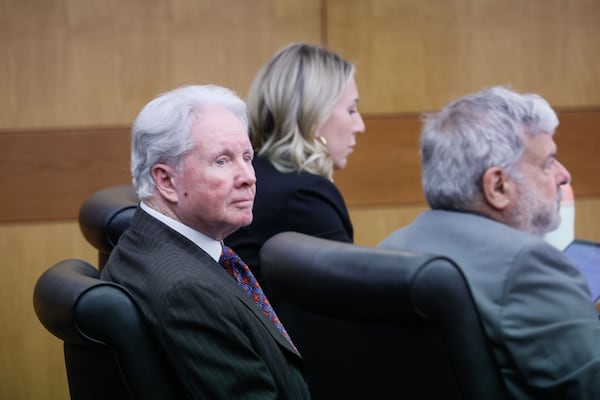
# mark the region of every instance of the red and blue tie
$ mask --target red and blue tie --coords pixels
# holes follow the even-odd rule
[[[233,276],[242,288],[258,306],[267,317],[274,323],[277,328],[293,347],[296,349],[287,332],[274,311],[256,279],[249,268],[234,251],[227,246],[223,245],[222,253],[219,262],[227,271],[231,275]]]

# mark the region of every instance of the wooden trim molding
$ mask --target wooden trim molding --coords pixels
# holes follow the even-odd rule
[[[0,200],[0,222],[34,221],[77,218],[80,205],[91,193],[106,187],[130,182],[129,169],[129,126],[56,130],[0,131],[0,145],[1,159],[0,177],[4,190]],[[335,181],[344,195],[350,208],[371,207],[386,207],[416,204],[423,204],[418,146],[420,119],[418,114],[382,116],[365,115],[366,133],[359,136],[355,153],[349,159],[348,167],[335,175]],[[559,111],[561,121],[556,138],[559,148],[559,158],[571,172],[576,197],[600,196],[600,163],[597,158],[597,150],[600,146],[600,109]]]
[[[350,207],[375,206],[394,206],[410,204],[424,204],[425,200],[422,193],[419,148],[419,140],[421,125],[419,114],[410,115],[370,116],[365,117],[366,133],[358,137],[358,142],[355,153],[350,157],[347,168],[335,175],[335,180],[345,197]],[[558,148],[558,159],[571,171],[572,183],[576,197],[600,196],[600,163],[598,159],[598,149],[600,149],[600,108],[592,109],[587,109],[557,111],[560,122],[555,138]]]
[[[77,218],[80,206],[91,193],[105,187],[130,182],[129,165],[129,127],[117,127],[116,128],[51,130],[6,132],[0,132],[0,150],[3,154],[1,158],[0,179],[4,188],[4,195],[0,197],[0,222],[49,220]]]

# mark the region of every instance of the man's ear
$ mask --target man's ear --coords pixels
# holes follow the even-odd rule
[[[177,191],[175,185],[175,171],[170,166],[163,164],[156,164],[152,166],[151,172],[154,179],[157,191],[161,194],[161,196],[170,202],[175,203],[178,201]]]
[[[515,185],[504,170],[498,167],[491,167],[486,170],[482,178],[482,190],[485,201],[493,208],[499,211],[505,210],[511,203],[512,199],[514,196]]]

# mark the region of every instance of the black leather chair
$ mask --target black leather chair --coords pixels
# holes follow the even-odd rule
[[[314,400],[333,399],[454,399],[492,400],[508,398],[505,388],[467,284],[459,268],[448,258],[419,254],[403,253],[336,242],[287,231],[272,237],[263,247],[260,254],[263,277],[269,284],[274,297],[283,302],[274,306],[304,358],[306,376]]]
[[[71,400],[124,399],[130,400],[177,399],[182,398],[179,385],[174,378],[152,336],[148,334],[143,320],[127,291],[119,285],[99,280],[99,271],[83,260],[70,259],[58,263],[41,275],[34,289],[34,309],[41,323],[53,334],[64,341],[64,353]]]
[[[128,228],[132,217],[139,202],[137,195],[132,185],[121,185],[103,189],[92,194],[83,204],[80,209],[79,216],[79,225],[83,235],[89,243],[98,250],[98,267],[101,269],[104,265],[110,253],[116,244],[123,231]]]

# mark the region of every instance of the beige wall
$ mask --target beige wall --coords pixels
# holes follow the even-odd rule
[[[291,41],[302,40],[327,43],[357,63],[362,112],[369,115],[398,114],[436,109],[453,97],[494,84],[512,83],[516,89],[539,92],[558,108],[600,108],[600,3],[596,0],[452,0],[104,0],[3,0],[0,6],[0,135],[28,129],[128,126],[141,106],[156,94],[180,84],[213,82],[231,87],[244,95],[257,68],[278,48]],[[21,222],[0,225],[0,252],[3,256],[0,286],[0,318],[4,321],[0,333],[0,399],[65,399],[67,391],[60,343],[40,326],[33,313],[31,299],[33,286],[40,273],[60,258],[77,257],[95,262],[94,252],[82,239],[75,220]],[[395,228],[410,221],[423,204],[401,204],[351,208],[358,244],[374,245]],[[597,221],[600,213],[600,196],[577,199],[577,235],[600,241]],[[0,180],[5,181],[14,170],[13,165],[0,167]],[[12,148],[0,147],[0,160],[4,160]],[[37,171],[23,171],[22,179]],[[41,170],[49,166],[36,165]]]

